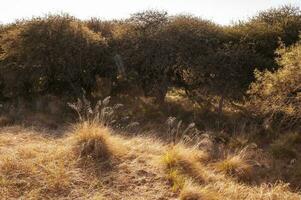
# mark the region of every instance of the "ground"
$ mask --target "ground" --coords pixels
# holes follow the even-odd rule
[[[224,160],[215,160],[202,149],[180,143],[172,144],[162,141],[158,138],[141,134],[141,136],[120,133],[98,124],[86,122],[75,125],[70,125],[61,129],[53,130],[12,125],[0,128],[0,193],[1,199],[128,199],[132,200],[145,199],[170,199],[197,200],[226,199],[230,200],[247,199],[279,200],[286,199],[290,200],[301,199],[301,195],[297,192],[293,192],[286,183],[264,184],[255,184],[251,181],[253,174],[253,166],[244,161],[244,152],[224,158]]]

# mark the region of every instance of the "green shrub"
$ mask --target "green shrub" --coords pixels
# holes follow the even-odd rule
[[[27,96],[31,94],[51,93],[78,96],[83,87],[90,96],[97,82],[95,76],[109,78],[114,91],[118,94],[118,88],[124,91],[134,91],[124,86],[140,88],[135,96],[143,95],[154,97],[159,104],[163,103],[169,88],[175,87],[184,89],[189,98],[204,107],[215,106],[218,98],[219,102],[218,110],[222,111],[224,101],[241,100],[251,82],[255,79],[253,71],[257,68],[260,72],[266,69],[273,71],[283,64],[274,60],[278,56],[275,52],[279,45],[279,38],[287,46],[291,45],[297,41],[298,33],[301,29],[301,13],[299,8],[288,6],[264,11],[246,21],[229,26],[221,26],[210,21],[187,15],[168,16],[166,12],[150,10],[133,14],[130,18],[123,20],[104,21],[94,18],[85,21],[81,21],[68,15],[52,15],[44,17],[18,21],[14,23],[0,26],[0,97],[8,97]],[[262,75],[257,74],[257,83]],[[251,93],[256,93],[254,85]],[[291,106],[286,108],[291,111]]]
[[[5,74],[11,73],[15,76],[27,78],[19,80],[13,77],[9,77],[3,76],[4,87],[9,91],[3,95],[12,96],[20,95],[14,91],[21,91],[26,94],[43,92],[50,93],[65,93],[77,96],[81,88],[90,91],[94,83],[94,75],[103,72],[107,65],[109,52],[107,44],[104,38],[90,30],[82,23],[78,20],[68,15],[51,15],[43,18],[34,18],[28,21],[23,21],[17,24],[8,25],[1,34],[0,39],[0,43],[3,50],[0,55],[1,63],[1,70],[5,71]],[[19,89],[15,90],[10,87]],[[12,83],[16,80],[16,84]],[[17,74],[12,71],[17,71]]]
[[[276,71],[274,73],[269,71],[261,72],[256,71],[256,81],[251,86],[249,92],[252,96],[253,107],[254,111],[266,117],[267,121],[279,127],[284,126],[287,128],[300,128],[301,120],[301,75],[301,42],[299,42],[292,47],[279,49],[278,52],[281,56],[278,62],[281,67]]]

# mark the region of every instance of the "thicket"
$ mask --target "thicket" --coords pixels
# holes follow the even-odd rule
[[[7,97],[28,96],[40,93],[47,93],[60,95],[61,94],[70,94],[74,96],[79,95],[82,87],[90,93],[94,84],[95,74],[101,73],[105,73],[110,70],[108,65],[109,59],[108,45],[105,38],[91,30],[81,22],[73,17],[66,15],[53,15],[42,18],[34,18],[28,21],[21,21],[13,24],[5,25],[1,32],[0,41],[2,50],[0,55],[1,63],[2,96]]]
[[[299,74],[295,72],[293,67],[284,67],[290,62],[290,66],[296,64],[296,59],[285,54],[280,54],[275,53],[281,43],[288,47],[298,42],[298,36],[301,29],[301,12],[299,8],[290,6],[284,6],[279,8],[263,11],[246,21],[241,21],[229,26],[221,26],[210,21],[187,15],[168,16],[167,12],[153,11],[146,11],[134,14],[130,18],[123,20],[104,21],[96,18],[85,21],[81,21],[68,15],[52,15],[44,17],[18,21],[0,26],[0,98],[7,99],[22,96],[27,98],[35,95],[46,94],[65,95],[76,97],[82,95],[82,88],[92,97],[99,80],[105,77],[112,87],[111,95],[117,95],[121,92],[137,96],[141,95],[154,97],[159,104],[163,104],[167,92],[171,87],[182,88],[190,99],[202,106],[216,108],[216,99],[219,99],[218,110],[222,111],[223,101],[232,101],[242,99],[245,95],[251,83],[256,80],[252,86],[251,93],[255,97],[260,91],[255,91],[255,84],[267,85],[276,83],[268,83],[267,77],[276,76],[282,73],[289,77],[288,72],[281,72],[284,68],[294,74],[296,81],[300,80]],[[286,90],[287,84],[278,83],[285,89],[275,89],[275,93],[282,95],[280,91]],[[264,75],[254,75],[255,68],[261,71],[270,70]]]
[[[259,72],[261,71],[256,71],[256,81],[252,83],[249,92],[251,95],[252,109],[261,115],[265,116],[266,121],[266,125],[290,128],[293,127],[301,128],[301,40],[296,44],[288,48],[283,47],[278,50],[280,57],[277,61],[280,67],[278,70],[273,73],[269,71]]]

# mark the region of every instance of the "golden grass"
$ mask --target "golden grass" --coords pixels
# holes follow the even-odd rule
[[[250,180],[253,173],[253,168],[245,159],[243,154],[241,153],[234,155],[228,155],[226,159],[223,160],[216,163],[216,169],[219,171],[231,176],[239,178],[241,180]]]
[[[82,122],[84,123],[77,124],[74,128],[73,134],[72,136],[75,140],[77,144],[77,147],[79,151],[80,157],[87,157],[85,156],[91,157],[95,159],[99,159],[103,160],[107,159],[111,156],[112,152],[110,151],[110,147],[112,150],[112,147],[109,143],[109,141],[110,133],[108,129],[104,127],[101,127],[95,123],[91,122]]]
[[[73,130],[68,134],[60,138],[54,138],[42,132],[19,127],[0,129],[0,199],[109,199],[157,199],[164,196],[168,199],[173,198],[173,189],[181,200],[294,200],[301,199],[301,194],[291,191],[287,184],[283,183],[254,185],[249,185],[232,177],[247,177],[252,179],[251,167],[246,160],[243,153],[232,155],[223,160],[217,162],[209,158],[208,154],[201,150],[181,144],[170,146],[158,141],[157,139],[141,136],[126,138],[113,134],[111,130],[91,122],[85,122],[74,126]],[[106,165],[107,161],[112,162],[112,167],[107,171],[102,171],[102,165]],[[163,178],[168,179],[172,186],[166,182]],[[158,163],[165,168],[158,168]]]
[[[287,184],[282,183],[272,184],[263,184],[259,186],[249,186],[244,184],[240,184],[234,181],[228,179],[224,179],[226,180],[211,183],[206,186],[207,191],[214,192],[220,194],[220,200],[240,200],[244,199],[251,200],[300,200],[301,198],[300,194],[291,192]]]
[[[173,147],[168,149],[162,156],[162,163],[165,168],[166,178],[173,183],[173,188],[180,193],[180,199],[185,200],[258,200],[278,200],[283,199],[290,200],[301,199],[301,195],[298,193],[291,192],[287,184],[282,183],[270,184],[262,184],[258,186],[253,186],[237,181],[237,178],[250,181],[253,175],[252,165],[249,164],[246,159],[246,152],[242,151],[238,154],[230,155],[225,159],[218,162],[210,163],[210,159],[205,156],[200,159],[201,151],[180,145],[176,145]]]
[[[97,127],[91,124],[83,124],[77,126],[74,133],[67,137],[59,139],[55,139],[45,136],[41,136],[31,131],[23,130],[23,134],[14,135],[5,134],[0,136],[0,144],[5,143],[0,146],[8,145],[8,148],[4,148],[0,149],[0,196],[6,199],[22,198],[27,199],[54,199],[58,197],[63,198],[77,198],[85,196],[90,192],[92,196],[95,189],[101,189],[101,180],[95,175],[95,170],[94,165],[85,165],[85,169],[81,168],[79,157],[79,151],[77,151],[78,144],[84,144],[92,139],[98,142],[100,138],[96,133],[101,133],[101,136],[108,134],[108,130],[102,127]],[[106,148],[93,149],[95,155],[102,158],[103,155],[113,155],[106,146],[106,140],[100,140],[101,144]]]
[[[187,181],[184,186],[180,194],[180,199],[183,200],[216,200],[221,199],[219,193],[213,191],[206,188],[207,187],[202,187],[197,185],[191,181]]]
[[[167,179],[172,183],[174,190],[178,190],[182,189],[185,183],[185,175],[193,176],[195,180],[201,183],[208,181],[209,177],[203,169],[202,162],[208,161],[208,154],[202,151],[192,148],[187,148],[182,144],[177,144],[177,145],[170,147],[162,157],[161,161],[163,164],[167,172]]]
[[[0,195],[8,199],[19,198],[32,199],[45,198],[66,197],[76,191],[76,185],[82,184],[83,185],[91,185],[88,181],[95,182],[85,173],[81,173],[81,169],[77,166],[76,156],[72,151],[70,144],[65,145],[63,141],[53,141],[41,142],[35,140],[26,144],[21,144],[8,151],[1,152],[0,159],[0,172],[1,186]]]

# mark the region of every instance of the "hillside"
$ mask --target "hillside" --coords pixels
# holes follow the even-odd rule
[[[0,200],[29,199],[137,199],[225,200],[301,200],[301,8],[293,5],[284,5],[279,7],[260,11],[246,19],[224,25],[188,13],[170,14],[162,10],[146,10],[137,12],[123,19],[81,19],[66,13],[55,13],[16,20],[10,23],[0,24]]]
[[[301,199],[301,194],[294,192],[285,183],[254,183],[255,176],[254,170],[256,166],[247,161],[249,149],[230,156],[223,160],[215,159],[206,146],[203,139],[203,147],[190,146],[182,142],[175,144],[171,144],[154,137],[150,137],[145,134],[138,136],[127,136],[123,133],[118,133],[95,123],[84,122],[67,128],[54,130],[31,128],[20,126],[8,126],[0,129],[0,193],[1,199],[162,199],[187,199],[191,200],[198,199],[202,200],[221,199],[235,200],[244,199],[280,200],[287,199],[292,200]]]

